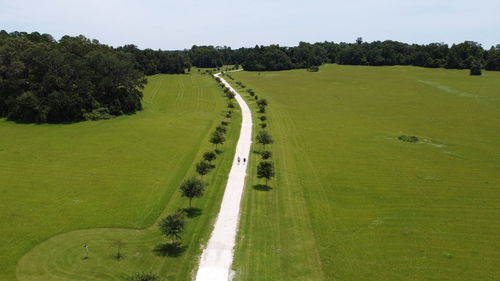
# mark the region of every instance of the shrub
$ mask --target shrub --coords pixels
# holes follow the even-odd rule
[[[482,67],[480,62],[476,60],[472,62],[470,70],[470,75],[474,76],[478,76],[482,75],[482,71],[481,69]]]
[[[419,141],[418,137],[414,136],[402,135],[397,138],[401,141],[407,142],[414,143],[415,143]]]
[[[312,66],[308,68],[308,71],[311,72],[318,72],[319,71],[319,67],[317,66]]]
[[[92,112],[84,113],[83,116],[85,120],[91,121],[104,120],[112,118],[112,115],[110,115],[109,110],[106,108],[101,108],[103,107],[95,109]]]
[[[267,106],[268,104],[267,100],[265,99],[261,99],[257,101],[257,105],[262,106]]]

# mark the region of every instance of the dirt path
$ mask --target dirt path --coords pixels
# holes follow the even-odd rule
[[[248,163],[243,165],[243,158],[248,159],[252,140],[252,119],[251,112],[248,106],[241,96],[221,77],[220,73],[215,75],[233,92],[242,112],[242,122],[240,136],[237,144],[235,156],[229,175],[220,211],[217,218],[214,228],[207,246],[202,254],[198,271],[196,277],[196,281],[225,281],[230,280],[231,272],[231,266],[233,258],[233,252],[238,226],[240,207],[240,202],[242,197]],[[238,156],[242,160],[238,164]]]

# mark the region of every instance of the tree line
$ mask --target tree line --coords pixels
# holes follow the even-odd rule
[[[363,42],[362,38],[358,38],[356,42],[350,43],[320,42],[312,44],[301,41],[297,47],[285,47],[277,45],[263,46],[256,46],[252,48],[242,48],[234,50],[229,47],[194,46],[189,50],[184,50],[188,58],[195,67],[219,67],[223,65],[242,65],[245,70],[252,71],[268,71],[307,68],[315,72],[316,68],[310,68],[326,63],[334,63],[346,65],[368,65],[373,66],[396,65],[409,65],[433,68],[441,67],[451,69],[470,69],[476,64],[481,68],[489,70],[500,70],[500,45],[493,46],[487,50],[477,43],[469,40],[459,44],[448,45],[443,43],[420,44],[410,44],[389,40],[385,41]]]
[[[450,46],[442,43],[434,43],[425,45],[409,44],[393,41],[377,41],[368,43],[359,38],[353,43],[322,42],[313,44],[301,42],[296,47],[283,47],[276,45],[234,49],[228,47],[194,46],[190,49],[175,51],[154,50],[150,49],[141,50],[136,45],[127,45],[116,48],[108,46],[82,36],[63,36],[58,42],[49,34],[18,32],[8,33],[1,29],[0,34],[0,116],[19,122],[60,123],[105,119],[124,114],[132,114],[142,109],[142,91],[146,82],[145,75],[184,73],[191,70],[192,65],[201,68],[219,68],[224,65],[242,66],[247,71],[282,70],[306,68],[310,71],[318,71],[317,66],[326,63],[381,66],[386,65],[410,65],[435,68],[440,67],[452,69],[471,69],[471,74],[480,74],[481,69],[500,70],[500,44],[486,51],[479,43],[468,41]]]
[[[185,56],[180,52],[171,52],[147,50],[140,50],[131,45],[115,48],[100,43],[96,40],[89,39],[81,35],[76,37],[64,36],[58,41],[48,34],[17,32],[6,33],[3,29],[0,33],[0,117],[6,117],[13,121],[29,123],[64,123],[91,120],[105,119],[124,114],[132,114],[142,109],[142,91],[146,81],[144,76],[159,73],[183,73],[186,65]]]

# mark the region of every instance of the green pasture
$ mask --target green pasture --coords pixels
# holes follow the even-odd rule
[[[208,141],[210,132],[224,119],[225,103],[222,92],[208,75],[201,75],[194,72],[188,75],[159,75],[150,77],[144,93],[144,110],[136,114],[103,121],[58,125],[26,125],[0,120],[0,280],[38,281],[81,280],[123,280],[130,275],[141,271],[158,273],[166,280],[188,280],[195,269],[202,245],[206,243],[219,207],[239,132],[240,116],[236,113],[230,123],[224,151],[215,162],[216,168],[204,178],[209,185],[204,198],[193,200],[193,206],[200,209],[189,221],[184,241],[186,248],[180,253],[172,253],[164,249],[166,239],[160,235],[156,223],[158,217],[188,206],[188,200],[180,197],[178,186],[183,179],[194,174],[194,163],[200,160],[203,152],[213,149]],[[124,257],[121,261],[114,258],[117,240],[125,243],[121,251]],[[83,244],[89,245],[89,259],[84,259]]]
[[[269,182],[272,189],[252,188],[264,181],[255,177],[258,154],[252,154],[250,174],[243,200],[242,215],[234,268],[237,272],[236,280],[350,280],[355,281],[381,280],[450,280],[499,280],[500,270],[500,72],[483,72],[483,76],[471,78],[466,70],[427,69],[414,67],[374,67],[325,65],[316,73],[299,70],[276,72],[240,72],[231,74],[236,80],[243,83],[269,102],[267,113],[269,129],[276,142],[270,146],[276,167],[276,178]],[[415,144],[397,140],[400,135],[416,136],[421,140]]]

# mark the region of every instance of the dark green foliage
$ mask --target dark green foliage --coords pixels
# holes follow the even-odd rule
[[[254,90],[252,89],[248,89],[247,92],[248,92],[250,96],[254,96],[255,94]]]
[[[258,96],[256,95],[254,96],[255,100],[258,100]]]
[[[221,125],[224,126],[228,126],[229,124],[229,122],[225,121],[221,121]]]
[[[470,70],[470,75],[477,76],[478,76],[482,75],[481,64],[479,61],[476,60],[472,62]]]
[[[135,274],[127,280],[132,281],[161,281],[160,277],[156,274],[150,273],[139,273]]]
[[[101,44],[97,41],[88,39],[83,36],[73,37],[65,36],[57,43],[48,35],[18,33],[0,38],[0,117],[6,117],[17,122],[59,123],[101,119],[124,114],[131,114],[142,109],[142,89],[146,81],[142,73],[137,69],[134,59],[128,54]]]
[[[398,139],[405,142],[409,142],[414,143],[419,141],[418,137],[414,136],[402,135],[398,137]]]
[[[262,130],[257,133],[256,139],[259,144],[262,144],[264,149],[265,149],[265,146],[269,144],[272,144],[274,141],[272,137],[267,131],[263,130]]]
[[[229,108],[234,108],[235,107],[233,102],[229,102],[227,106]]]
[[[375,41],[370,43],[357,40],[352,43],[321,42],[312,44],[301,41],[297,47],[282,47],[277,45],[263,46],[256,46],[252,48],[242,48],[235,50],[226,47],[222,48],[205,47],[206,54],[211,54],[214,61],[221,60],[226,64],[241,64],[246,71],[266,71],[304,68],[314,72],[318,70],[317,66],[326,63],[334,63],[352,65],[371,65],[375,66],[390,65],[410,65],[435,68],[440,67],[463,69],[470,69],[472,60],[477,59],[483,61],[488,70],[500,70],[500,48],[496,47],[486,51],[476,42],[468,41],[450,46],[442,43],[433,43],[425,45],[409,44],[393,41]],[[226,76],[232,80],[232,76]],[[196,50],[197,55],[200,50]],[[189,53],[193,53],[192,49]]]
[[[261,123],[260,125],[262,129],[265,129],[267,127],[267,123]]]
[[[312,66],[308,68],[308,71],[311,72],[318,72],[319,71],[319,67],[317,66]]]
[[[259,119],[263,122],[267,120],[267,118],[264,114],[262,117],[261,115]]]
[[[269,179],[270,180],[275,174],[274,170],[274,166],[272,162],[266,161],[261,161],[257,167],[257,177],[260,178],[265,178],[266,182],[266,187]]]
[[[260,99],[257,101],[257,105],[262,106],[267,106],[268,104],[266,99]]]
[[[225,134],[227,131],[226,127],[225,127],[221,125],[217,126],[215,130],[220,133],[223,134]]]
[[[226,93],[226,97],[229,99],[233,99],[235,96],[235,95],[232,91],[228,90]]]
[[[196,170],[198,174],[203,177],[205,175],[212,169],[212,165],[208,162],[204,160],[202,160],[196,164]]]
[[[271,151],[263,150],[265,151],[261,151],[260,153],[263,160],[266,160],[272,157],[272,153]]]
[[[232,111],[228,111],[225,116],[227,118],[231,118],[232,116]]]
[[[189,206],[191,209],[191,202],[193,198],[198,198],[202,196],[204,192],[205,187],[205,183],[201,180],[195,177],[193,177],[188,179],[181,183],[180,188],[180,192],[181,190],[182,197],[186,197],[189,198]]]
[[[83,116],[84,119],[87,120],[91,121],[104,120],[112,118],[112,115],[110,115],[109,110],[106,108],[96,108],[98,109],[94,109],[92,112],[84,113]]]
[[[179,211],[175,213],[170,215],[169,215],[162,219],[160,221],[158,225],[161,233],[171,239],[171,243],[177,243],[178,240],[182,239],[182,234],[184,233],[186,224],[184,212]]]
[[[216,159],[217,155],[214,152],[210,151],[211,152],[206,152],[203,154],[203,158],[205,161],[209,161],[210,162]]]
[[[147,49],[143,50],[138,49],[136,45],[126,45],[116,49],[128,54],[135,62],[136,68],[147,75],[151,75],[160,73],[165,74],[180,74],[185,73],[186,67],[190,72],[191,64],[186,61],[185,54],[179,51],[167,51]]]
[[[189,56],[191,61],[194,66],[202,68],[210,68],[219,67],[223,65],[228,63],[225,58],[225,53],[231,53],[231,48],[221,50],[217,49],[212,46],[198,46],[194,45],[189,52]]]
[[[223,134],[224,133],[222,133],[218,131],[214,131],[211,136],[210,141],[210,142],[216,146],[216,150],[217,149],[219,144],[223,144],[225,142],[225,138]]]
[[[266,106],[262,105],[259,105],[258,108],[259,108],[258,111],[260,113],[265,113],[266,111]]]
[[[489,70],[500,70],[500,45],[495,46],[497,47],[491,47],[491,48],[486,54],[487,59],[486,60],[486,69]]]

